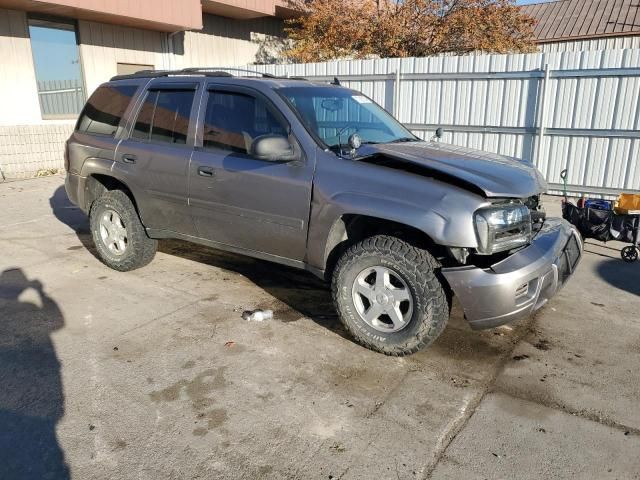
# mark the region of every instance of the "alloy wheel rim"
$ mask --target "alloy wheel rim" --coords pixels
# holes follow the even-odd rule
[[[352,297],[357,313],[363,321],[376,330],[386,333],[393,333],[401,330],[408,325],[413,313],[414,301],[410,290],[403,278],[396,272],[388,267],[380,266],[375,266],[364,269],[356,276],[352,289]]]
[[[128,237],[127,230],[119,214],[112,209],[108,209],[101,216],[99,224],[99,231],[102,242],[113,255],[120,256],[124,254],[128,245]]]

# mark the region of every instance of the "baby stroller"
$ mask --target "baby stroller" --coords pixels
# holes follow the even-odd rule
[[[564,199],[562,203],[562,216],[576,227],[584,239],[591,238],[604,242],[615,240],[632,244],[623,248],[620,253],[623,260],[630,263],[637,261],[640,249],[639,245],[640,215],[640,196],[631,194],[622,194],[616,207],[612,209],[612,202],[602,201],[584,201],[584,206],[571,204],[567,197],[567,170],[563,170],[560,175],[564,185]]]

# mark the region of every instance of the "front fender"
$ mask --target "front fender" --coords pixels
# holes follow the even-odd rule
[[[312,216],[309,237],[308,263],[314,267],[324,269],[328,254],[332,248],[345,238],[344,226],[342,222],[343,215],[362,215],[407,225],[423,232],[438,245],[475,248],[477,243],[473,222],[473,214],[479,208],[487,204],[486,200],[462,191],[452,190],[442,192],[437,197],[425,195],[425,203],[421,205],[399,198],[388,198],[361,192],[341,192],[328,198],[314,197],[312,204]]]

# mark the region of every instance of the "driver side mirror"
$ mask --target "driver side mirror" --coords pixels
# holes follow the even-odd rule
[[[276,162],[288,162],[298,160],[300,156],[287,137],[279,135],[262,135],[254,139],[250,147],[250,155],[254,158],[267,161]]]

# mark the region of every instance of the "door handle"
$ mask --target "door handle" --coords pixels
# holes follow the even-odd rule
[[[198,175],[205,177],[213,177],[215,176],[213,168],[209,167],[199,167],[198,170]]]
[[[137,158],[135,155],[129,154],[123,154],[122,157],[122,159],[124,163],[132,164],[136,163]]]

